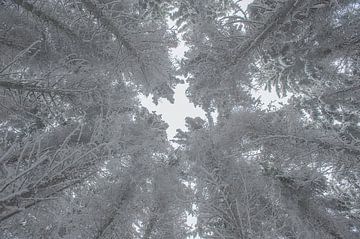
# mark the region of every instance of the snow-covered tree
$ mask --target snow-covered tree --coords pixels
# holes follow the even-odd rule
[[[191,101],[209,111],[215,110],[219,113],[217,125],[213,126],[211,119],[201,127],[189,127],[189,132],[178,131],[179,143],[183,145],[196,179],[196,190],[200,198],[197,202],[199,219],[203,219],[197,228],[204,238],[283,238],[358,238],[358,192],[356,188],[358,177],[358,110],[357,106],[358,50],[358,7],[358,1],[268,1],[256,0],[248,6],[247,11],[240,9],[239,1],[227,1],[227,6],[217,1],[208,4],[200,1],[189,1],[190,8],[198,14],[185,14],[181,21],[187,21],[185,37],[190,47],[182,66],[183,73],[188,74],[188,94]],[[290,93],[292,97],[288,104],[273,112],[261,110],[251,96],[251,91],[264,86],[269,90],[275,89],[280,97]],[[274,210],[265,216],[255,198],[265,199],[263,208]],[[236,208],[236,201],[244,202],[247,196],[252,197],[251,204]],[[254,221],[259,214],[261,222],[258,226]],[[243,223],[248,213],[250,223]],[[241,174],[246,180],[238,181]],[[266,227],[268,221],[275,223]],[[246,186],[247,179],[251,189]],[[251,214],[252,209],[258,213]]]
[[[252,238],[351,239],[360,237],[360,174],[359,85],[360,35],[360,3],[356,0],[255,0],[244,10],[240,1],[232,0],[124,0],[120,1],[100,0],[54,1],[0,0],[0,237],[15,239],[30,238],[94,238],[184,239],[194,235],[203,238]],[[160,116],[142,107],[138,98],[139,94],[152,95],[156,104],[162,97],[173,103],[174,86],[180,82],[178,75],[184,75],[189,86],[186,93],[190,101],[206,111],[207,120],[199,118],[186,118],[187,131],[178,130],[174,145],[169,144],[166,133],[167,125]],[[276,92],[279,97],[289,96],[288,103],[265,109],[252,92],[263,89]],[[177,44],[178,33],[189,48],[176,71],[168,52]],[[195,231],[186,223],[189,213],[197,217]],[[169,18],[177,23],[171,30],[168,26]]]
[[[0,221],[5,220],[84,181],[98,172],[105,161],[112,157],[129,154],[138,147],[142,147],[150,154],[162,148],[160,144],[166,142],[166,126],[158,121],[156,117],[142,109],[137,98],[138,93],[153,94],[155,103],[161,97],[173,101],[173,87],[177,82],[169,56],[169,48],[176,44],[175,36],[167,29],[164,17],[152,18],[143,14],[147,9],[133,1],[114,2],[110,1],[14,1],[1,1],[0,52],[1,123],[0,198]],[[152,135],[152,141],[145,137]]]

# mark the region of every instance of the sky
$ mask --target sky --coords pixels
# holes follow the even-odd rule
[[[171,139],[176,135],[176,129],[180,128],[185,131],[185,117],[200,117],[205,119],[205,112],[200,108],[193,105],[186,96],[185,92],[189,84],[183,84],[176,86],[174,95],[175,101],[173,105],[165,99],[161,99],[158,105],[155,105],[152,101],[151,97],[140,96],[141,104],[150,110],[148,111],[154,111],[158,114],[162,115],[162,119],[170,126],[167,130],[168,138]]]
[[[185,130],[185,117],[198,117],[205,118],[205,112],[199,107],[195,107],[189,100],[186,96],[185,92],[188,87],[187,83],[183,84],[180,84],[175,87],[174,92],[175,92],[174,97],[175,100],[174,105],[165,99],[160,99],[158,105],[155,105],[152,101],[152,96],[146,97],[144,95],[140,96],[140,100],[143,106],[149,109],[149,111],[154,111],[158,114],[162,115],[162,119],[170,126],[167,130],[168,138],[171,139],[174,137],[178,128]],[[184,58],[184,54],[188,49],[188,48],[180,35],[178,37],[180,41],[177,47],[171,50],[170,54],[174,61],[180,60]],[[171,29],[175,24],[175,22],[168,18],[168,23]]]

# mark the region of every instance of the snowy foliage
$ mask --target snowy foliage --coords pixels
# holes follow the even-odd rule
[[[11,239],[39,238],[144,239],[228,238],[239,239],[287,238],[292,239],[354,239],[360,237],[360,96],[360,4],[358,0],[255,0],[244,10],[239,0],[121,0],[34,1],[30,0],[0,0],[0,238]],[[188,84],[187,95],[190,101],[205,110],[207,119],[186,117],[187,130],[179,130],[171,145],[166,135],[167,123],[158,115],[141,106],[138,95],[152,96],[156,104],[162,98],[174,102],[174,87],[180,83],[180,76],[185,77]],[[279,97],[289,97],[287,104],[265,109],[252,93],[260,89],[276,92]],[[177,44],[180,33],[189,49],[177,67],[169,53]],[[198,221],[193,229],[188,222],[189,214]],[[169,18],[176,23],[173,28],[168,27]]]

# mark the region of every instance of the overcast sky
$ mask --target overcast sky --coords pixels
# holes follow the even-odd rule
[[[178,128],[185,130],[185,117],[200,117],[205,118],[205,112],[200,108],[195,106],[190,102],[186,96],[185,92],[188,86],[187,84],[181,84],[176,87],[174,97],[175,101],[173,105],[167,99],[160,99],[158,105],[155,105],[152,101],[151,97],[140,96],[140,99],[143,105],[151,111],[156,111],[157,114],[161,114],[164,121],[170,125],[167,132],[169,139],[172,139],[175,135]],[[178,36],[180,40],[179,45],[171,51],[171,55],[175,60],[179,60],[183,58],[185,51],[189,50],[185,45],[180,36]],[[176,23],[169,19],[169,24],[171,28]]]

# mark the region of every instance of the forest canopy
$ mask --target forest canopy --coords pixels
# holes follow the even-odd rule
[[[245,8],[242,0],[0,0],[0,239],[77,238],[102,239],[185,239],[189,238],[236,239],[354,239],[360,237],[360,0],[253,0]],[[188,100],[206,112],[206,118],[185,118],[187,131],[178,129],[175,139],[169,139],[166,132],[168,125],[160,115],[143,107],[139,95],[151,96],[155,105],[164,100],[174,103],[174,87],[186,82]],[[279,99],[288,99],[287,104],[264,105],[253,92],[275,92]],[[177,63],[169,53],[181,42],[188,48],[183,58]],[[197,219],[195,225],[189,223],[189,217]]]

